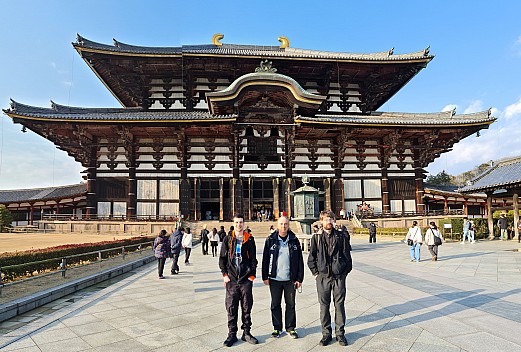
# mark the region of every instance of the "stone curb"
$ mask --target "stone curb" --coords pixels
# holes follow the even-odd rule
[[[26,297],[20,298],[4,304],[0,305],[0,322],[4,321],[63,297],[101,282],[118,276],[131,271],[137,268],[147,264],[155,260],[155,258],[152,254],[151,256],[135,260],[104,271],[57,286],[31,295]]]

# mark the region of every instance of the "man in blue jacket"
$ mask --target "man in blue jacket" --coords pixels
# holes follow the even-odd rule
[[[268,236],[265,242],[262,263],[262,278],[265,285],[269,285],[271,297],[271,312],[272,322],[274,329],[271,337],[278,338],[282,331],[282,310],[281,305],[282,295],[284,295],[285,307],[285,324],[286,330],[292,339],[299,338],[296,329],[296,322],[295,299],[296,290],[301,287],[304,276],[304,266],[301,246],[299,240],[289,228],[289,220],[287,216],[283,216],[278,219],[278,229]]]
[[[336,339],[341,346],[347,346],[348,343],[345,337],[345,324],[346,316],[344,303],[346,295],[346,278],[348,273],[352,270],[351,247],[348,236],[345,232],[334,230],[335,214],[330,211],[322,211],[320,215],[320,220],[322,224],[322,229],[317,233],[312,236],[309,256],[308,257],[308,266],[315,278],[319,300],[320,310],[320,319],[322,327],[322,338],[319,345],[325,346],[329,344],[332,340],[331,316],[329,311],[332,295],[335,309],[335,331]]]
[[[170,240],[171,246],[171,253],[173,260],[171,270],[171,274],[174,275],[178,274],[180,269],[178,265],[178,261],[179,257],[182,247],[182,241],[184,229],[183,227],[179,227],[176,231],[172,233]]]

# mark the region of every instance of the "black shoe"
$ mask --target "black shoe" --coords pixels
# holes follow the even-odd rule
[[[223,344],[223,345],[227,347],[231,347],[234,343],[238,341],[237,338],[235,334],[230,334],[226,339]]]
[[[245,341],[251,344],[258,344],[258,340],[254,337],[248,332],[244,332],[241,338],[241,340]]]
[[[324,335],[320,341],[319,344],[322,346],[327,346],[332,340],[332,336],[330,335]]]
[[[348,344],[348,343],[344,335],[338,335],[340,336],[336,336],[336,340],[340,343],[338,344],[342,346],[347,346]]]

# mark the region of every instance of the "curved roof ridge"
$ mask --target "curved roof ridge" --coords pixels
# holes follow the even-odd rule
[[[220,47],[213,44],[185,45],[175,47],[156,47],[132,45],[121,42],[113,39],[113,45],[109,45],[96,42],[87,39],[78,34],[77,37],[77,42],[72,45],[77,49],[86,48],[112,52],[152,54],[180,54],[187,53],[200,54],[204,53],[213,54],[222,54],[255,55],[270,54],[279,57],[313,58],[328,59],[346,59],[375,61],[380,60],[392,61],[411,60],[425,60],[430,61],[434,56],[429,53],[429,48],[414,52],[402,54],[394,54],[394,48],[385,51],[370,53],[357,53],[325,51],[287,47],[288,48],[280,48],[280,46],[268,46],[244,44],[224,44]]]
[[[86,186],[86,183],[78,183],[76,184],[67,185],[55,186],[42,187],[30,188],[23,188],[7,190],[1,190],[0,188],[0,192],[20,191],[40,191],[50,189],[58,189],[71,188],[78,187],[84,185]]]
[[[68,113],[100,112],[113,113],[119,113],[131,111],[140,111],[144,110],[140,107],[116,108],[81,107],[71,106],[66,105],[58,104],[51,100],[51,105],[53,110],[57,112]]]

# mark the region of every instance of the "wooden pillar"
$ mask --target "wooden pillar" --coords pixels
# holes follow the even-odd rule
[[[274,219],[278,219],[280,215],[280,211],[279,188],[279,178],[274,178],[272,179],[273,189],[273,213]]]
[[[57,200],[56,203],[56,215],[59,215],[60,211],[60,200]]]
[[[337,217],[338,218],[340,218],[340,210],[345,207],[344,206],[344,198],[345,200],[344,191],[344,186],[343,179],[339,178],[340,179],[335,179],[333,182],[333,198],[332,196],[333,202],[333,210]]]
[[[201,182],[200,178],[194,178],[193,199],[193,219],[197,221],[202,220],[201,207],[200,196]]]
[[[382,209],[383,213],[390,213],[391,211],[390,205],[389,188],[388,174],[387,167],[385,167],[381,169],[382,173],[381,187],[382,195]]]
[[[415,167],[414,165],[415,171],[415,177],[416,199],[416,212],[420,214],[424,214],[425,210],[425,206],[423,202],[424,194],[423,174],[423,170],[419,162],[415,161]]]
[[[30,203],[29,217],[28,221],[29,219],[29,225],[33,225],[34,217],[33,213],[34,211],[34,203]]]
[[[492,192],[488,192],[486,193],[487,197],[487,218],[489,234],[489,238],[490,240],[494,239],[494,230],[492,204]]]
[[[222,177],[220,178],[219,179],[219,197],[220,205],[219,216],[219,220],[222,221],[224,220],[224,181]]]
[[[179,209],[181,217],[187,219],[190,214],[190,209],[191,187],[190,182],[188,178],[188,174],[187,170],[188,168],[187,153],[187,143],[186,136],[182,135],[180,137],[181,148],[180,153],[181,162],[180,175],[180,205]]]
[[[463,212],[464,216],[468,217],[468,199],[466,198],[464,198],[463,207]]]
[[[448,197],[444,196],[444,214],[448,214],[449,212],[448,201]]]
[[[324,184],[325,198],[324,210],[332,210],[331,190],[331,180],[328,176],[328,178],[324,178],[323,183]]]
[[[513,196],[513,202],[514,222],[514,231],[515,237],[513,238],[518,238],[519,232],[518,226],[519,222],[519,203],[518,205],[519,197],[518,190],[515,190]]]
[[[230,181],[230,188],[232,203],[232,212],[233,216],[236,214],[242,214],[243,210],[242,203],[242,195],[243,191],[242,184],[242,179],[232,178]]]
[[[253,215],[253,193],[252,189],[253,183],[253,179],[250,175],[250,177],[248,177],[248,194],[247,211],[246,209],[247,214],[246,216],[250,219],[252,219]]]

